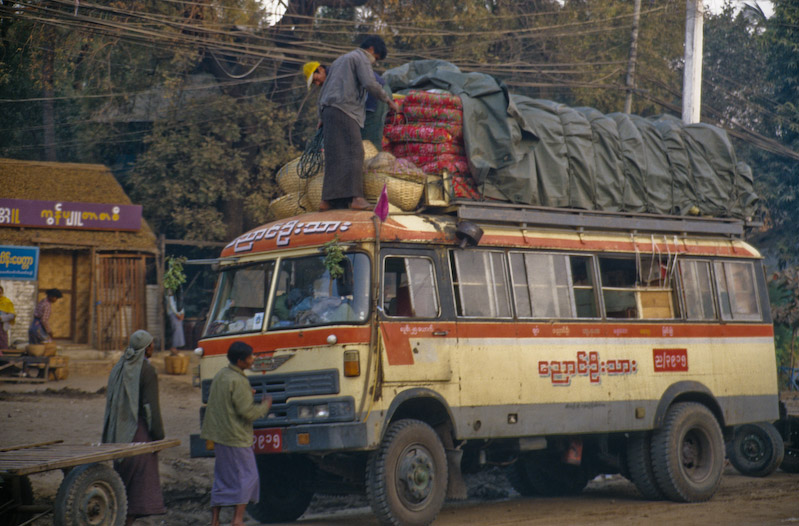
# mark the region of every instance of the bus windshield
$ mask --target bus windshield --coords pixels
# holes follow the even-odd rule
[[[280,261],[274,299],[268,327],[269,330],[284,328],[314,326],[336,323],[361,323],[367,320],[369,309],[370,263],[369,258],[363,254],[347,254],[337,265],[328,267],[323,256],[284,258]]]
[[[263,331],[265,320],[269,331],[286,328],[315,326],[339,323],[361,323],[367,320],[369,308],[370,264],[368,256],[361,254],[348,254],[336,265],[329,265],[333,270],[333,277],[323,256],[284,258],[223,271],[219,283],[217,296],[205,334],[206,337]],[[267,298],[273,279],[277,279],[271,314],[266,317]]]

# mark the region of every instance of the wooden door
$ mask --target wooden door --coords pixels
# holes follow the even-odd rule
[[[137,255],[100,255],[97,273],[97,310],[96,314],[97,324],[96,342],[101,350],[120,350],[126,347],[130,336],[135,330],[146,329],[146,293],[145,257]]]
[[[41,249],[38,283],[38,293],[37,302],[46,297],[46,290],[53,288],[58,288],[64,296],[53,305],[49,322],[54,339],[73,339],[75,334],[75,282],[77,259],[77,252],[68,250],[53,250]]]

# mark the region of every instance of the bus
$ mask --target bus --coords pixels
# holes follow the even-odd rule
[[[446,498],[465,498],[463,475],[489,465],[504,465],[511,484],[522,495],[578,494],[596,475],[619,473],[631,480],[644,498],[697,503],[711,498],[719,487],[725,460],[725,440],[737,425],[778,419],[778,390],[773,331],[761,254],[742,239],[746,225],[739,220],[551,209],[501,203],[463,201],[435,213],[391,214],[383,223],[371,212],[343,210],[312,213],[265,224],[230,241],[215,264],[220,276],[199,349],[201,392],[205,404],[213,376],[227,364],[226,353],[232,341],[243,341],[254,347],[255,363],[248,376],[257,398],[268,394],[275,401],[268,416],[254,423],[253,445],[261,477],[261,500],[247,509],[259,522],[290,522],[304,513],[315,493],[363,492],[382,525],[424,525],[433,522]],[[207,446],[196,435],[192,437],[193,455],[203,455]]]

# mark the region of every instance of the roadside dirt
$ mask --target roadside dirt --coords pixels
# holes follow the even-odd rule
[[[724,524],[728,525],[781,525],[799,523],[799,475],[779,472],[765,478],[745,478],[728,465],[720,490],[710,502],[696,504],[643,501],[631,483],[620,476],[597,477],[579,497],[549,498],[522,498],[510,487],[499,468],[468,476],[469,500],[462,502],[448,502],[435,522],[435,526],[506,526],[562,524],[567,525],[681,524],[686,525]],[[99,442],[105,400],[104,391],[105,377],[85,376],[44,384],[0,384],[0,446],[58,439],[78,443]],[[213,459],[189,459],[189,434],[198,432],[200,399],[199,390],[192,386],[190,376],[171,376],[160,374],[161,405],[168,437],[181,439],[183,445],[160,453],[160,469],[168,513],[164,516],[137,521],[136,525],[197,525],[209,523],[208,494],[212,481]],[[297,522],[301,524],[340,526],[378,526],[363,497],[316,496],[306,514]],[[62,479],[61,471],[31,476],[37,502],[51,503]],[[799,414],[799,393],[785,393],[790,412]],[[36,521],[35,526],[50,525],[52,518]],[[246,525],[256,525],[256,521],[248,519]],[[229,513],[222,516],[229,521]]]

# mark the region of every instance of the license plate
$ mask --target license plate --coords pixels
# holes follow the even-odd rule
[[[276,428],[274,429],[258,429],[254,430],[253,441],[253,449],[255,453],[270,453],[281,452],[283,443],[282,436],[282,429]]]

